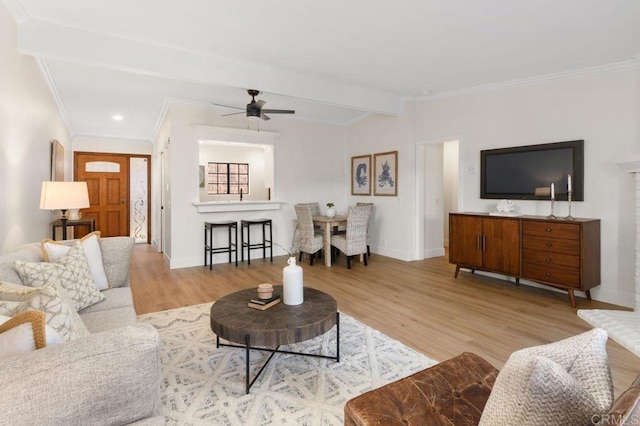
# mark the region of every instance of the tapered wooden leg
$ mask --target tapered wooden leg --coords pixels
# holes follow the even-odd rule
[[[368,257],[365,253],[364,258],[364,265],[367,266],[368,266],[367,257]]]
[[[309,255],[310,257],[310,266],[313,266],[315,255],[314,253],[313,253]]]
[[[353,256],[347,256],[347,266],[349,270],[351,267],[351,260]]]
[[[460,266],[456,265],[455,273],[454,274],[454,278],[457,278],[458,274],[460,270]]]
[[[520,282],[520,281],[519,277],[516,277],[515,280],[516,286],[519,286]]]
[[[574,294],[574,290],[572,289],[568,289],[568,292],[570,300],[571,306],[574,308],[576,308],[576,304]]]
[[[587,297],[587,298],[590,302],[592,300],[590,290],[586,290],[585,293]]]

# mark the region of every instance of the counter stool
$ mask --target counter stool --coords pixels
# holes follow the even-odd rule
[[[269,248],[270,252],[270,260],[273,261],[272,244],[272,219],[264,219],[246,220],[241,220],[241,260],[244,261],[244,249],[246,246],[247,250],[248,264],[250,265],[251,256],[249,251],[256,249],[263,249],[263,258],[266,258],[266,249]],[[262,225],[262,242],[254,243],[250,243],[250,229],[251,225]],[[266,238],[266,226],[269,226],[269,239]],[[244,234],[245,226],[247,230],[247,238],[245,243]]]
[[[218,253],[229,253],[229,263],[232,263],[232,253],[235,253],[235,265],[238,266],[237,251],[237,221],[226,221],[222,222],[204,222],[204,265],[207,266],[207,255],[208,253],[210,270],[212,269],[212,263],[213,254]],[[221,228],[219,227],[227,228],[228,232],[228,246],[213,247],[213,232],[215,228]],[[234,237],[232,240],[232,229]]]

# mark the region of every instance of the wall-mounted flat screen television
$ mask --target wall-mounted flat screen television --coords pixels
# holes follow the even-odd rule
[[[556,200],[567,200],[568,175],[572,177],[572,201],[584,201],[584,140],[571,141],[486,150],[481,150],[481,199],[508,199],[537,200],[550,199],[550,187],[553,182]]]

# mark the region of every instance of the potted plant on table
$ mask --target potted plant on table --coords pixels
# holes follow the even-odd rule
[[[336,210],[334,207],[334,203],[330,202],[329,202],[326,204],[327,208],[325,214],[327,217],[332,218],[336,216]]]

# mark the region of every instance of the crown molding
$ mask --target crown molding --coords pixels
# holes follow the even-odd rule
[[[72,139],[84,138],[107,139],[118,141],[125,141],[129,143],[140,145],[152,145],[153,141],[149,139],[141,138],[125,137],[106,134],[94,133],[84,133],[80,132],[72,135]]]
[[[45,59],[38,57],[34,57],[35,60],[49,88],[52,95],[57,106],[63,122],[65,125],[70,135],[73,135],[73,129],[70,123],[68,115],[66,109],[62,100],[58,92],[52,77]]]
[[[518,87],[542,84],[550,82],[583,77],[617,72],[640,68],[640,54],[634,56],[634,60],[620,62],[570,71],[507,81],[476,86],[457,90],[447,91],[416,97],[416,100],[429,100],[471,94],[494,91]]]
[[[29,16],[19,0],[2,0],[2,2],[6,7],[16,22],[18,24],[19,24],[29,19]]]

